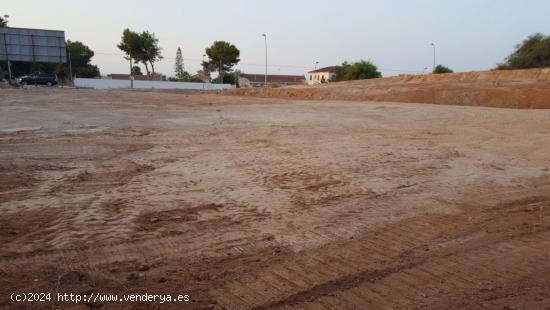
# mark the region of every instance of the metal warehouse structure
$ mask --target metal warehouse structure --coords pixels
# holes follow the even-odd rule
[[[53,63],[67,63],[67,51],[65,41],[65,35],[64,31],[35,29],[4,27],[0,27],[0,61],[7,61],[11,81],[10,61],[34,62]]]

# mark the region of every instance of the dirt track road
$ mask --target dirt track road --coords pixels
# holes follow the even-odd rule
[[[11,292],[136,293],[187,293],[193,300],[183,308],[247,309],[252,308],[331,309],[550,309],[550,110],[524,110],[395,103],[295,101],[222,96],[144,92],[35,89],[28,91],[0,91],[0,307],[8,309],[86,309],[94,306],[103,309],[181,309],[183,304],[117,303],[10,303]]]

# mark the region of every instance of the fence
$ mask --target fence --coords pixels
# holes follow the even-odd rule
[[[214,90],[234,88],[234,86],[229,84],[217,84],[205,83],[183,82],[157,81],[150,81],[134,80],[133,84],[133,88],[138,89],[184,89],[207,90]],[[99,79],[75,78],[74,83],[77,88],[109,89],[122,89],[131,88],[131,80]]]

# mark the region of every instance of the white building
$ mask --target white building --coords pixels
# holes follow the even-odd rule
[[[333,81],[333,79],[336,73],[336,70],[340,67],[336,66],[329,66],[331,67],[326,67],[314,70],[307,73],[307,77],[306,81],[308,85],[313,85],[327,83]]]

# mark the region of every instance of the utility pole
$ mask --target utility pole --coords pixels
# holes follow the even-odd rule
[[[67,45],[66,44],[68,57],[69,65],[69,69],[70,79],[73,83],[74,85],[74,81],[72,69],[72,62],[71,58],[70,47]]]
[[[206,81],[205,83],[206,77],[206,73],[205,58],[206,54],[203,54],[202,57],[202,64],[201,62],[202,70],[203,79],[202,82],[203,91],[206,87]],[[206,80],[209,82],[210,82],[210,80]]]
[[[4,35],[4,44],[6,56],[6,60],[8,69],[9,81],[11,84],[12,79],[11,64],[8,53],[7,44],[7,37],[5,32]],[[3,16],[6,22],[8,21],[9,15],[6,14]],[[33,51],[34,53],[34,50]]]
[[[7,63],[8,70],[9,80],[11,84],[12,78],[11,63],[12,62],[8,60]]]
[[[5,32],[4,34],[4,46],[6,58],[8,70],[9,77],[9,81],[11,84],[12,78],[11,67],[11,63],[9,57],[7,46],[7,37]]]
[[[133,69],[132,58],[131,53],[129,57],[130,69],[130,84],[132,90],[134,85]]]
[[[432,46],[433,46],[433,69],[435,72],[436,66],[436,45],[433,43],[429,44]]]
[[[267,43],[267,36],[265,33],[261,35],[264,37],[265,47],[265,76],[264,87],[267,87],[268,85],[267,81],[268,67],[268,60]]]

